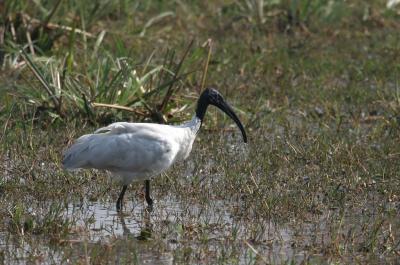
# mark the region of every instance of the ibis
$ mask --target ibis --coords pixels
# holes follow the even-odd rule
[[[153,202],[150,193],[150,179],[168,169],[176,162],[186,159],[190,154],[194,140],[203,122],[208,105],[214,105],[225,113],[236,123],[242,134],[243,141],[248,142],[244,127],[232,108],[218,91],[212,88],[207,88],[201,94],[198,100],[195,114],[191,120],[177,126],[151,123],[139,123],[117,122],[97,130],[93,133],[84,135],[77,139],[64,153],[62,163],[65,169],[70,170],[94,168],[111,172],[112,178],[118,181],[123,186],[116,203],[117,212],[122,210],[123,198],[129,184],[136,181],[145,181],[145,199],[151,209]]]

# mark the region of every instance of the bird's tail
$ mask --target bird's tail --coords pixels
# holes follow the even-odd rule
[[[86,167],[88,163],[90,158],[89,155],[91,146],[91,141],[93,138],[93,134],[87,134],[89,135],[84,135],[77,139],[77,141],[64,152],[63,157],[62,163],[65,169],[72,171],[80,168],[84,168]]]

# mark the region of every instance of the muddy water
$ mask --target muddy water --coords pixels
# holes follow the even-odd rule
[[[290,263],[299,264],[309,258],[304,246],[310,242],[323,245],[324,239],[320,232],[327,229],[323,227],[316,228],[306,226],[294,228],[288,224],[282,225],[269,220],[255,221],[248,217],[242,217],[239,203],[230,199],[211,201],[201,204],[186,198],[176,198],[169,193],[165,197],[156,196],[155,206],[153,212],[148,212],[143,201],[139,198],[130,199],[126,197],[123,215],[115,212],[115,202],[110,198],[103,198],[99,201],[71,202],[63,206],[62,219],[70,221],[69,234],[55,239],[48,233],[43,233],[39,236],[30,234],[6,233],[0,234],[0,264],[61,264],[107,264],[205,264],[226,263],[245,264],[266,263],[275,264]],[[190,180],[195,173],[197,164],[190,160],[185,162],[182,174]],[[238,150],[235,144],[227,148],[228,153],[233,156],[239,153],[245,157],[249,150]],[[31,204],[30,212],[41,214],[46,207],[46,203]],[[202,163],[202,168],[211,168],[215,162],[210,158]],[[213,179],[206,174],[207,178],[198,181],[203,184]],[[324,224],[318,220],[313,223]],[[297,231],[303,231],[300,236]],[[217,174],[214,179],[219,179]],[[299,245],[299,240],[304,243]]]
[[[124,213],[120,214],[116,212],[114,203],[92,202],[81,204],[70,204],[65,208],[64,217],[72,221],[71,234],[59,240],[57,244],[53,244],[50,238],[30,236],[11,236],[4,233],[0,235],[0,244],[4,264],[18,264],[35,263],[40,264],[69,263],[95,263],[99,261],[92,258],[100,253],[109,251],[105,258],[107,262],[115,263],[156,264],[176,264],[188,259],[182,257],[182,249],[190,250],[191,254],[209,263],[220,256],[222,251],[237,254],[239,264],[253,264],[255,260],[277,264],[289,261],[299,263],[305,258],[305,253],[296,249],[293,243],[293,232],[287,227],[280,227],[275,224],[267,222],[263,225],[262,244],[253,242],[248,237],[249,232],[246,228],[246,224],[235,219],[225,201],[215,202],[215,206],[208,209],[194,205],[189,207],[172,198],[167,200],[157,201],[154,210],[149,213],[142,203],[126,201]],[[206,243],[196,240],[190,241],[188,235],[184,236],[183,227],[186,233],[193,233],[195,237],[202,233],[208,238]],[[201,256],[204,249],[213,254],[209,259]],[[232,231],[236,231],[236,239],[231,238]]]

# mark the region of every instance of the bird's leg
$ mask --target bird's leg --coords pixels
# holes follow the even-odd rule
[[[150,180],[145,180],[145,198],[150,210],[152,210],[153,202],[153,201],[150,196]]]
[[[117,201],[116,206],[118,212],[121,211],[122,207],[122,204],[123,198],[127,188],[127,185],[124,185],[121,191]]]
[[[126,235],[131,235],[131,233],[129,229],[126,225],[123,213],[119,212],[118,211],[118,215],[120,219],[122,226],[123,230],[123,234]]]

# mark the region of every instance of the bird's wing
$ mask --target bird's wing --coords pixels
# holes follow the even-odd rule
[[[85,168],[91,168],[104,169],[116,172],[132,172],[132,174],[152,173],[156,174],[168,168],[174,161],[175,157],[179,150],[179,147],[175,141],[160,131],[154,130],[148,130],[140,126],[128,126],[124,123],[116,123],[109,126],[99,129],[96,134],[89,134],[81,137],[65,152],[63,162],[64,166],[68,169]]]
[[[169,125],[149,123],[135,123],[121,122],[117,122],[109,125],[105,127],[100,128],[95,131],[94,134],[100,134],[104,133],[113,134],[139,133],[144,132],[159,134],[169,133],[168,132],[172,127]]]
[[[142,127],[140,123],[132,123],[122,122],[118,122],[109,125],[105,127],[100,128],[95,131],[94,134],[98,134],[105,133],[113,134],[130,133],[134,133],[141,129],[139,128]]]

